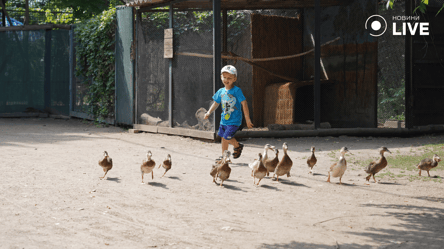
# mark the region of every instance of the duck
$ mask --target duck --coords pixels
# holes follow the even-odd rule
[[[329,170],[328,173],[328,177],[327,182],[330,182],[330,177],[339,177],[339,182],[340,186],[342,184],[341,180],[347,168],[347,163],[344,156],[348,151],[347,147],[342,147],[340,151],[341,155],[338,162],[331,165]]]
[[[291,159],[288,155],[287,152],[288,146],[286,142],[284,142],[283,145],[283,150],[284,154],[282,158],[277,165],[275,169],[274,173],[276,176],[276,180],[279,181],[278,177],[286,174],[288,178],[290,175],[290,171],[293,164],[292,160]]]
[[[262,162],[267,170],[267,175],[268,177],[270,172],[274,172],[276,167],[279,162],[278,154],[278,150],[275,147],[268,144],[264,146],[264,153],[262,158]],[[275,155],[276,156],[272,159],[271,160],[268,156],[268,150],[270,150],[274,151]]]
[[[312,146],[311,149],[312,154],[311,155],[307,160],[307,164],[310,169],[309,175],[310,173],[314,174],[313,168],[317,162],[317,158],[315,156],[315,146]]]
[[[142,184],[144,184],[144,179],[143,181],[144,175],[144,174],[148,174],[151,173],[153,180],[153,169],[155,168],[156,164],[154,160],[152,160],[152,152],[150,151],[148,151],[146,155],[147,159],[143,161],[142,165],[141,166]]]
[[[103,177],[98,177],[101,179],[103,179],[106,175],[108,171],[112,169],[113,165],[112,158],[110,158],[107,151],[104,151],[103,157],[98,163],[103,169],[103,170],[105,173]]]
[[[438,164],[441,160],[439,156],[436,154],[435,154],[432,159],[428,158],[421,160],[421,161],[417,166],[417,167],[419,170],[419,176],[421,176],[421,170],[426,170],[428,174],[429,178],[430,176],[429,170],[438,166]]]
[[[224,151],[222,160],[213,165],[210,174],[213,178],[213,182],[217,184],[216,180],[217,180],[218,176],[221,181],[220,186],[221,188],[223,185],[223,181],[227,180],[229,177],[231,172],[231,168],[229,167],[229,163],[231,163],[230,156],[231,156],[231,152],[227,150],[225,151]]]
[[[370,174],[366,177],[366,179],[368,182],[373,175],[374,182],[376,183],[375,174],[377,173],[386,167],[388,163],[384,155],[385,152],[389,152],[391,155],[391,152],[386,148],[388,147],[381,147],[379,150],[379,152],[381,156],[378,160],[372,162],[364,169],[366,173]]]
[[[163,162],[164,163],[160,164],[158,168],[160,168],[162,165],[164,169],[165,167],[165,171],[161,178],[171,169],[172,165],[171,155],[169,153],[166,158]]]
[[[264,177],[265,177],[268,172],[268,171],[264,165],[262,160],[263,158],[261,153],[258,153],[258,158],[253,160],[253,162],[249,164],[249,166],[252,170],[251,176],[253,177],[253,184],[256,184],[255,179],[258,178],[259,180],[257,184],[258,186],[260,182]]]

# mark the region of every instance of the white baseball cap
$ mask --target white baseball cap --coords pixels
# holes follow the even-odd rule
[[[228,65],[224,66],[221,70],[221,75],[224,71],[225,72],[235,75],[237,78],[237,71],[235,67],[231,65]]]

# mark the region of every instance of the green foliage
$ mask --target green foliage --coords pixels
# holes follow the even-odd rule
[[[89,109],[85,111],[94,116],[97,121],[101,121],[105,118],[112,116],[114,111],[115,71],[114,72],[115,62],[115,54],[114,50],[115,42],[116,14],[116,9],[111,7],[110,9],[80,25],[75,28],[76,45],[76,75],[80,78],[84,79],[83,83],[88,85],[88,97],[86,100]]]
[[[63,9],[68,8],[72,9],[73,15],[74,18],[83,21],[88,20],[88,19],[101,14],[102,12],[107,10],[108,8],[117,6],[118,5],[122,5],[126,3],[120,0],[104,0],[100,1],[82,0],[50,0],[52,1],[47,1],[44,7],[46,9],[54,9],[58,8]]]
[[[404,79],[401,79],[401,83],[396,86],[387,86],[383,80],[378,86],[379,90],[378,97],[379,101],[378,110],[378,119],[384,120],[388,119],[404,121],[405,119],[405,83]]]
[[[50,24],[48,23],[57,24],[72,24],[76,22],[76,20],[73,15],[72,9],[68,8],[61,9],[57,8],[49,9],[37,8],[29,7],[29,18],[30,16],[29,24]],[[7,9],[10,10],[9,15],[13,18],[21,22],[24,22],[25,14],[26,10],[24,4],[18,4],[14,2],[10,2],[8,1],[6,5]]]

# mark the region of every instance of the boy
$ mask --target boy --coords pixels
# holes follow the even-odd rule
[[[243,110],[248,128],[252,128],[253,125],[250,119],[247,101],[240,88],[234,85],[237,79],[237,71],[235,67],[231,65],[225,65],[221,71],[221,79],[225,87],[220,89],[214,94],[213,99],[215,101],[205,115],[206,120],[214,110],[222,103],[222,114],[218,134],[222,139],[222,155],[225,150],[228,150],[229,144],[233,145],[234,149],[233,158],[235,159],[240,157],[244,146],[242,143],[238,143],[234,136],[242,122],[242,110]]]

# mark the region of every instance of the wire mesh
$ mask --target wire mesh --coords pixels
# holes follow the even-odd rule
[[[44,34],[49,31],[41,30],[33,31],[14,31],[0,32],[0,66],[0,113],[29,112],[42,112],[44,111],[57,114],[69,115],[69,61],[68,57],[69,47],[69,35],[68,31],[60,30],[53,30],[51,35],[50,62],[45,62],[45,55],[47,47],[47,42]],[[49,90],[49,103],[45,107],[45,83]],[[45,72],[50,71],[49,81],[45,82]]]
[[[168,59],[164,59],[164,29],[168,29],[168,19],[156,18],[156,13],[147,12],[137,16],[137,69],[136,75],[137,79],[137,92],[136,96],[137,112],[136,119],[138,124],[156,125],[165,126],[169,126],[169,88]]]
[[[52,12],[30,10],[29,13],[29,19],[28,24],[30,25],[45,24],[49,23],[46,21],[49,20],[46,15],[51,15],[50,21],[51,20],[61,20],[63,15],[72,14],[68,12],[56,12],[52,11]],[[26,11],[23,9],[10,9],[6,11],[8,12],[8,14],[12,20],[13,24],[14,25],[10,25],[8,20],[6,17],[6,26],[19,26],[24,25],[26,16]],[[2,19],[3,14],[0,10],[0,26],[3,26]]]
[[[213,131],[214,127],[211,120],[205,120],[204,115],[209,108],[212,102],[213,88],[213,59],[200,57],[204,55],[212,55],[213,51],[212,12],[208,11],[184,11],[184,12],[174,12],[174,47],[175,55],[173,61],[173,114],[174,126],[178,127],[208,131]],[[183,53],[193,53],[197,56],[190,56],[180,55]]]

